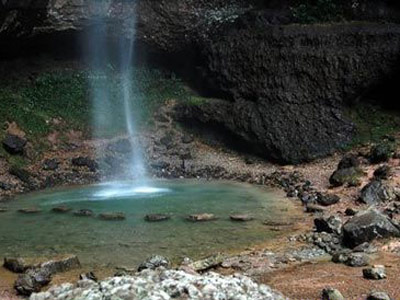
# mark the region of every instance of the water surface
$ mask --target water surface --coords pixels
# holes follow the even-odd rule
[[[14,201],[2,205],[10,210],[0,214],[0,256],[11,255],[34,256],[76,253],[84,264],[96,266],[136,265],[152,254],[160,254],[178,260],[186,256],[198,258],[218,252],[244,248],[273,238],[277,233],[269,230],[262,222],[266,220],[275,221],[289,220],[299,215],[299,211],[291,201],[282,197],[279,193],[259,187],[249,185],[225,182],[181,181],[157,181],[150,187],[138,187],[127,182],[48,190],[21,196]],[[127,220],[119,221],[104,221],[97,217],[79,217],[70,212],[66,214],[58,214],[51,211],[54,206],[67,205],[74,210],[83,209],[92,209],[96,215],[103,212],[124,212]],[[210,213],[217,215],[218,220],[200,223],[193,223],[185,219],[187,214]],[[152,223],[144,221],[145,215],[154,213],[164,213],[171,214],[172,218],[167,221]],[[243,223],[230,221],[229,214],[251,214],[256,220]],[[27,215],[16,211],[23,207],[37,207],[42,209],[42,213]]]

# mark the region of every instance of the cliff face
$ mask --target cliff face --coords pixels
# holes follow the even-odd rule
[[[204,82],[204,87],[224,96],[227,101],[213,101],[195,106],[182,106],[178,108],[178,117],[186,122],[196,122],[206,126],[222,128],[233,135],[237,143],[265,157],[284,163],[297,163],[326,155],[351,141],[354,130],[353,125],[342,116],[343,106],[358,98],[376,84],[383,81],[398,69],[400,41],[400,24],[349,23],[340,25],[293,25],[288,10],[294,1],[154,0],[121,0],[94,2],[79,0],[26,0],[22,1],[2,0],[0,7],[0,51],[13,51],[13,44],[50,35],[57,35],[68,32],[79,33],[90,27],[100,15],[112,26],[135,14],[137,25],[136,37],[150,49],[166,54],[184,53],[189,50],[195,53],[197,66],[192,65],[193,72],[202,76],[194,79]],[[399,11],[391,9],[397,4],[387,0],[378,1],[360,0],[354,8],[354,15],[360,20],[398,20]],[[117,26],[109,34],[119,36],[129,27],[119,31]],[[178,63],[183,63],[187,58],[180,54]]]
[[[230,131],[259,154],[283,163],[297,163],[326,155],[346,144],[352,139],[353,125],[341,115],[343,105],[356,99],[374,85],[388,77],[397,69],[400,56],[400,25],[349,25],[275,26],[260,28],[233,29],[203,47],[203,54],[206,61],[204,73],[214,90],[221,91],[233,100],[229,105],[213,102],[196,107],[190,106],[180,111],[180,116],[187,121],[196,119],[205,124],[218,124]]]

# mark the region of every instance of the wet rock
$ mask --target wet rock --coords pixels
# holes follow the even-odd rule
[[[247,214],[237,214],[233,215],[230,215],[230,219],[233,221],[237,221],[242,222],[250,221],[254,219],[253,217]]]
[[[326,209],[325,207],[318,205],[311,204],[307,204],[305,208],[306,212],[311,213],[323,213]]]
[[[364,278],[374,280],[379,280],[384,279],[388,276],[386,274],[385,267],[382,265],[375,265],[375,266],[363,269],[363,274]]]
[[[375,179],[379,180],[386,179],[390,176],[391,172],[391,167],[387,165],[384,165],[379,167],[375,170],[373,176],[374,174]]]
[[[393,156],[394,150],[392,143],[384,142],[378,144],[373,146],[369,155],[369,159],[372,163],[376,164],[379,163],[386,162]]]
[[[204,214],[193,214],[188,216],[187,218],[189,221],[198,222],[211,221],[216,220],[216,218],[214,214],[202,213]]]
[[[104,212],[106,213],[101,213],[99,216],[100,219],[111,221],[125,220],[126,218],[125,214],[121,212]]]
[[[337,203],[340,201],[340,197],[336,195],[327,194],[323,195],[324,194],[319,194],[317,198],[318,205],[319,204],[325,206],[329,206]]]
[[[38,208],[34,207],[30,207],[32,208],[24,208],[18,209],[18,212],[26,214],[36,214],[41,212],[42,210]]]
[[[54,171],[58,169],[59,165],[59,161],[56,159],[46,159],[43,163],[43,169],[49,171]]]
[[[72,165],[80,167],[87,167],[91,172],[95,172],[96,171],[98,166],[96,162],[92,159],[88,157],[76,157],[78,158],[73,158],[71,162],[72,164]]]
[[[343,227],[344,241],[347,246],[353,248],[365,242],[370,242],[375,239],[379,237],[383,237],[400,236],[400,232],[398,227],[386,216],[374,209],[370,209],[361,212],[356,215],[349,220]]]
[[[327,289],[323,289],[322,294],[322,300],[343,300],[345,299],[342,294],[341,294],[339,290],[331,288],[325,288]]]
[[[226,258],[225,256],[219,253],[220,254],[213,255],[201,260],[196,261],[189,264],[188,265],[190,268],[197,272],[203,272],[213,268],[215,268],[219,266],[223,263]]]
[[[77,256],[75,255],[69,255],[67,256],[58,258],[42,263],[40,266],[41,269],[47,270],[51,275],[68,271],[75,269],[80,268],[81,265],[79,260]]]
[[[93,272],[87,272],[89,273],[84,273],[79,275],[79,279],[82,280],[89,280],[97,282],[98,280],[96,276]]]
[[[396,199],[397,197],[394,188],[378,180],[374,180],[368,184],[361,190],[360,201],[366,204],[371,205],[376,205],[382,202],[391,201]]]
[[[114,152],[120,153],[122,154],[129,153],[133,151],[132,145],[129,139],[119,139],[119,140],[112,143],[108,145],[108,150]]]
[[[23,258],[19,258],[5,257],[4,260],[3,267],[15,273],[22,273],[24,272],[30,267]]]
[[[23,154],[25,145],[27,144],[27,140],[24,138],[15,135],[9,134],[7,134],[3,141],[3,146],[6,151],[11,154]]]
[[[8,211],[6,208],[0,207],[0,213],[3,213]]]
[[[369,263],[369,258],[366,254],[362,253],[350,253],[345,263],[346,265],[352,267],[360,267],[367,266]]]
[[[158,255],[155,255],[149,258],[141,264],[139,265],[138,270],[139,272],[146,269],[150,269],[153,270],[160,267],[169,268],[170,264],[169,260],[166,258],[162,256]]]
[[[393,300],[384,292],[372,292],[372,293],[368,295],[366,300]]]
[[[61,205],[63,206],[59,206],[52,208],[52,212],[59,213],[66,213],[72,210],[71,209],[71,208],[67,206]]]
[[[351,167],[352,168],[339,169],[334,172],[331,176],[329,180],[330,184],[334,187],[338,187],[346,184],[350,186],[358,186],[360,183],[360,177],[362,176],[362,172],[359,168]]]
[[[51,279],[51,274],[46,271],[48,270],[42,269],[29,269],[26,273],[19,275],[17,279],[14,284],[14,287],[18,294],[26,296],[39,292],[41,288],[50,283]]]
[[[74,215],[76,216],[89,217],[94,215],[93,211],[89,209],[79,209],[81,210],[74,211]]]
[[[330,216],[328,217],[322,217],[314,219],[314,224],[316,228],[317,232],[335,233],[336,234],[340,235],[342,232],[342,221],[339,217],[335,216]]]
[[[145,220],[149,222],[156,222],[169,220],[171,217],[170,215],[166,214],[149,214],[145,216]]]

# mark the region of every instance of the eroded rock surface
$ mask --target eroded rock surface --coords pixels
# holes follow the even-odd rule
[[[91,280],[78,281],[77,285],[67,284],[50,288],[47,292],[32,295],[29,300],[52,300],[93,299],[103,299],[107,298],[124,299],[190,299],[202,299],[206,300],[217,299],[230,299],[257,300],[282,300],[286,298],[264,285],[259,285],[247,277],[241,276],[222,276],[215,273],[210,273],[202,275],[189,274],[183,271],[167,270],[146,270],[135,276],[116,277],[107,279],[98,283]]]

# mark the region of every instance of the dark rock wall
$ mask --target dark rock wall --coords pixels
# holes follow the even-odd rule
[[[352,139],[353,125],[343,117],[342,110],[343,105],[357,98],[377,82],[389,77],[398,66],[400,51],[400,25],[347,24],[343,25],[271,26],[260,28],[235,29],[228,31],[203,47],[203,53],[206,63],[207,81],[214,90],[220,90],[233,101],[226,105],[210,103],[196,107],[190,106],[183,111],[182,118],[188,121],[196,119],[203,123],[215,123],[228,129],[259,154],[282,163],[298,163],[326,155],[345,145]]]

